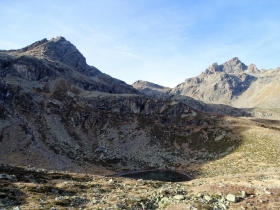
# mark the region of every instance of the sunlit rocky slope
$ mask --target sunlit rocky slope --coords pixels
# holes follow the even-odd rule
[[[185,96],[189,96],[195,99],[200,100],[206,103],[219,104],[225,104],[240,108],[252,108],[256,107],[265,108],[279,108],[279,90],[280,73],[279,69],[267,70],[259,71],[257,67],[253,64],[247,66],[236,57],[220,65],[215,63],[210,66],[197,77],[187,79],[168,92],[168,94],[172,94]]]

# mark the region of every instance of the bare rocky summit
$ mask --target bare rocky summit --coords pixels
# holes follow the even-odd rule
[[[138,80],[132,84],[133,87],[138,90],[142,93],[148,96],[155,97],[159,97],[161,96],[168,91],[172,89],[171,88],[162,86],[159,85],[151,82],[140,80]]]

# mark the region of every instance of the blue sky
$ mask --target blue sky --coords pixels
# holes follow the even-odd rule
[[[50,0],[46,1],[28,0],[0,0],[0,8],[1,18],[0,49],[14,49],[21,48],[43,38],[50,39],[57,36],[62,36],[74,44],[86,58],[89,65],[93,65],[103,72],[131,84],[138,79],[150,81],[165,86],[173,87],[188,78],[198,75],[214,62],[223,63],[233,57],[237,57],[246,64],[255,63],[259,69],[268,69],[280,66],[280,0],[234,0],[172,0],[77,0],[57,1]]]

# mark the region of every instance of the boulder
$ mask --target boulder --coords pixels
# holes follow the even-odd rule
[[[231,202],[235,202],[234,203],[238,202],[238,197],[236,195],[232,194],[228,194],[226,197],[227,200]]]
[[[182,195],[175,195],[174,198],[176,200],[184,200],[186,198]]]
[[[247,196],[247,195],[246,191],[241,191],[241,196],[242,198],[246,198]]]
[[[211,196],[207,195],[205,195],[204,198],[207,202],[211,202],[213,199]]]

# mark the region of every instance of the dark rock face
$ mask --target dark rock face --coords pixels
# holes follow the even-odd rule
[[[52,39],[46,44],[42,47],[41,51],[41,55],[42,54],[51,60],[56,61],[58,61],[77,69],[80,71],[86,71],[88,67],[85,57],[77,50],[77,48],[64,38],[62,37],[57,37],[53,39]]]

